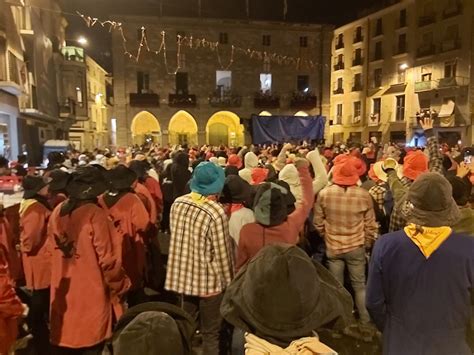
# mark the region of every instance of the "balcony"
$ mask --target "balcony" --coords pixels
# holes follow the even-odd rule
[[[75,118],[76,114],[76,101],[70,98],[61,98],[58,104],[59,108],[59,116],[62,118]]]
[[[70,46],[66,46],[61,48],[61,53],[63,57],[66,61],[72,62],[85,63],[85,60],[84,49],[79,47]]]
[[[363,88],[362,84],[354,84],[354,86],[352,88],[352,92],[362,91],[363,89]]]
[[[344,62],[339,62],[335,64],[334,67],[334,71],[343,70],[345,67]]]
[[[441,52],[446,52],[459,49],[461,48],[461,41],[458,37],[457,39],[452,39],[443,41],[441,44]]]
[[[426,44],[422,46],[420,46],[417,50],[417,57],[419,58],[428,56],[433,55],[436,53],[436,49],[434,44]]]
[[[290,108],[300,110],[310,110],[314,109],[317,105],[317,96],[311,93],[297,92],[299,93],[294,93],[290,102]]]
[[[215,90],[217,91],[210,95],[208,100],[211,107],[225,108],[228,107],[240,107],[242,103],[242,96],[236,94],[229,91],[225,91],[221,92],[220,90]]]
[[[463,10],[462,4],[459,2],[454,5],[449,7],[444,10],[443,11],[443,19],[445,19],[457,16],[461,14],[462,14]]]
[[[376,61],[384,59],[383,58],[382,51],[376,51],[373,56],[372,61]]]
[[[17,63],[17,59],[13,56],[11,56],[10,61],[14,63],[8,69],[6,63],[6,58],[3,53],[0,53],[0,90],[4,91],[12,95],[16,96],[20,96],[22,92],[22,88],[19,75]]]
[[[427,91],[429,91],[435,88],[436,86],[434,81],[432,80],[429,80],[425,81],[415,82],[415,93]]]
[[[183,108],[187,108],[196,107],[197,103],[197,100],[196,95],[184,94],[169,94],[168,103],[169,107]]]
[[[333,94],[335,95],[344,94],[344,89],[342,87],[338,87],[340,88],[335,88],[337,89],[333,90]]]
[[[344,48],[344,42],[342,41],[338,41],[335,46],[335,49],[338,50]]]
[[[363,41],[363,37],[362,34],[357,34],[354,36],[353,43],[354,44],[359,43]]]
[[[269,93],[262,93],[260,92],[255,95],[254,100],[254,107],[257,108],[266,109],[270,109],[279,108],[280,106],[280,97],[276,95]]]
[[[469,85],[469,78],[463,77],[447,77],[449,78],[444,78],[440,79],[438,83],[438,87],[439,89],[446,88],[450,88],[461,87]]]
[[[354,58],[352,62],[352,66],[358,66],[363,64],[363,58],[361,57],[356,57],[358,58]]]
[[[129,97],[130,101],[130,106],[135,107],[160,107],[159,102],[160,98],[158,94],[150,93],[130,93]]]
[[[434,14],[428,14],[430,15],[426,15],[419,17],[418,21],[418,25],[419,27],[423,27],[434,23],[436,20],[436,15]]]

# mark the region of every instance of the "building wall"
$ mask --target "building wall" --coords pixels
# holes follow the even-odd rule
[[[332,141],[350,139],[367,141],[372,134],[386,142],[392,140],[402,140],[412,144],[416,143],[413,138],[422,134],[417,122],[417,113],[422,109],[431,109],[439,114],[445,102],[451,97],[456,103],[452,127],[443,127],[443,120],[436,118],[435,123],[441,139],[447,140],[446,132],[457,132],[464,143],[470,144],[472,140],[472,125],[469,94],[471,58],[471,46],[473,5],[471,1],[454,1],[404,0],[399,3],[336,29],[334,33],[332,52],[331,125],[328,139]],[[399,95],[405,95],[404,119],[398,122],[396,102]],[[378,124],[371,125],[374,114],[374,99],[381,99],[381,110]],[[456,66],[455,79],[445,79],[445,65],[452,61]],[[361,101],[361,119],[357,122],[353,121],[354,101]],[[362,64],[354,67],[352,60],[357,47],[362,50]],[[352,91],[355,73],[361,73],[362,90]],[[338,78],[343,78],[344,93],[335,92]],[[363,40],[356,43],[353,39],[360,25]],[[344,69],[336,68],[340,53],[344,55]],[[337,104],[343,104],[342,123],[337,116]],[[382,69],[381,84],[376,82],[376,69]],[[405,48],[399,48],[400,36],[405,35],[406,41]],[[342,48],[336,48],[341,33],[345,41]],[[382,30],[380,34],[376,34],[379,18],[382,22]],[[402,11],[406,11],[406,24],[401,24]],[[460,4],[462,11],[453,11],[453,4]],[[382,48],[380,55],[376,56],[378,49]],[[423,79],[430,82],[420,83]],[[405,131],[405,139],[401,138]]]
[[[332,28],[328,26],[312,25],[297,25],[249,22],[140,17],[122,17],[125,36],[131,49],[136,50],[138,43],[137,29],[145,25],[149,46],[154,49],[159,49],[161,42],[161,31],[165,30],[169,37],[166,41],[168,68],[164,65],[163,52],[158,55],[143,50],[138,63],[124,54],[122,38],[117,32],[113,37],[114,81],[114,108],[117,121],[117,135],[118,145],[127,145],[135,143],[130,130],[134,117],[142,111],[148,111],[156,117],[160,125],[161,133],[156,135],[157,140],[164,144],[175,140],[176,135],[169,131],[170,120],[179,110],[184,110],[194,118],[198,127],[197,138],[199,144],[205,143],[207,139],[206,127],[210,118],[217,112],[228,111],[229,115],[220,115],[230,126],[235,114],[247,127],[250,116],[266,110],[273,114],[292,115],[300,109],[290,107],[291,94],[297,90],[297,75],[309,75],[309,88],[318,99],[318,105],[307,112],[314,115],[329,113],[329,80],[330,76],[329,63]],[[243,99],[239,107],[212,107],[207,100],[216,89],[216,70],[225,69],[230,62],[231,44],[242,47],[281,53],[293,56],[304,56],[317,64],[315,68],[297,68],[293,66],[272,64],[270,68],[265,68],[262,60],[237,53],[230,68],[232,72],[232,92]],[[177,66],[175,37],[178,32],[197,38],[203,37],[218,42],[221,31],[227,33],[229,44],[219,46],[219,52],[201,48],[197,49],[183,48],[182,53],[185,59],[184,67],[178,71],[188,73],[189,94],[197,96],[197,103],[195,107],[179,106],[171,108],[168,104],[168,95],[177,92],[174,72]],[[159,107],[132,106],[129,95],[137,93],[137,71],[148,72],[150,80],[149,93],[159,94]],[[266,69],[272,74],[272,94],[280,96],[280,107],[271,109],[254,107],[254,94],[260,90],[260,73],[266,73]],[[247,128],[242,134],[242,127],[235,127],[235,131],[229,130],[229,144],[233,140],[238,144],[239,137],[248,142],[250,138]],[[305,35],[308,39],[308,48],[300,48],[299,39]],[[271,35],[271,46],[263,46],[262,35]]]

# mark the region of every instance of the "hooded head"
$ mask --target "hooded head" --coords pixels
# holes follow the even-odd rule
[[[403,171],[403,175],[411,180],[415,180],[422,174],[428,171],[428,158],[423,152],[419,150],[409,152],[404,159]]]
[[[224,170],[220,167],[210,162],[201,162],[196,168],[193,173],[190,185],[191,191],[198,193],[204,196],[214,195],[220,193],[223,189],[225,178]]]
[[[90,200],[94,199],[103,193],[104,193],[107,187],[104,177],[103,173],[98,169],[90,166],[77,169],[76,171],[72,173],[68,184],[66,189],[70,198],[76,200]]]
[[[258,158],[256,154],[252,152],[248,152],[245,156],[244,161],[245,168],[250,169],[256,168],[258,165]]]
[[[452,188],[452,195],[458,206],[462,207],[466,206],[469,202],[471,194],[472,184],[469,182],[456,176],[451,176],[447,178]]]
[[[135,172],[131,169],[123,165],[120,165],[115,168],[107,172],[106,177],[110,186],[111,190],[116,191],[125,191],[131,189],[133,183],[137,180],[137,176]]]
[[[70,174],[60,169],[54,169],[49,175],[51,181],[49,185],[49,191],[53,193],[64,192],[69,181],[70,175]]]
[[[251,203],[250,199],[252,194],[251,187],[248,183],[237,175],[230,175],[225,179],[225,183],[223,189],[220,200],[221,203],[226,203],[241,204],[250,205]]]
[[[290,186],[299,186],[300,184],[300,180],[299,176],[298,171],[294,164],[288,164],[280,171],[279,176],[279,180],[280,180],[287,182]]]

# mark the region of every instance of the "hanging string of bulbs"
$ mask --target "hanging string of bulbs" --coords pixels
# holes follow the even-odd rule
[[[208,49],[215,53],[218,64],[221,70],[229,70],[235,62],[236,54],[244,55],[251,59],[255,59],[267,63],[274,63],[278,65],[293,66],[297,69],[306,68],[314,69],[323,67],[323,64],[317,64],[312,60],[304,58],[285,55],[274,52],[261,51],[256,49],[239,47],[231,44],[230,57],[227,63],[223,62],[220,49],[222,47],[219,41],[211,41],[205,38],[196,38],[192,36],[180,35],[176,35],[176,43],[177,47],[176,54],[176,67],[170,71],[168,59],[167,46],[167,31],[161,31],[160,36],[160,44],[158,48],[154,49],[150,47],[147,33],[145,25],[140,27],[140,38],[136,50],[131,50],[127,40],[122,22],[110,20],[101,20],[95,17],[88,16],[76,11],[77,15],[83,19],[87,27],[91,28],[99,26],[107,29],[111,33],[115,31],[118,32],[122,40],[123,51],[126,56],[138,63],[144,51],[158,56],[162,55],[165,68],[168,74],[172,75],[177,73],[181,69],[183,52],[183,48],[194,49]],[[328,67],[327,63],[324,67]]]

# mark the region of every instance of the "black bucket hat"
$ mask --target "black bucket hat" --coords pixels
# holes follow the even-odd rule
[[[132,171],[134,171],[137,177],[140,181],[142,181],[146,178],[148,170],[149,170],[149,165],[146,161],[142,161],[134,160],[130,162],[129,167]]]
[[[131,169],[123,165],[120,165],[115,168],[107,172],[106,176],[109,186],[112,190],[119,191],[127,190],[131,188],[133,183],[137,180],[137,174]]]
[[[90,200],[94,199],[103,193],[104,193],[107,187],[102,172],[98,169],[94,167],[90,166],[77,169],[74,173],[71,174],[71,177],[66,189],[70,198],[76,200]]]
[[[243,203],[246,205],[251,205],[251,201],[252,191],[250,184],[237,175],[229,175],[225,180],[224,187],[221,194],[220,201],[222,203]]]
[[[52,179],[49,185],[49,190],[52,192],[57,192],[64,191],[66,188],[70,178],[70,174],[60,169],[56,169],[52,171],[51,171],[48,176]]]
[[[265,246],[248,264],[244,266],[226,290],[221,306],[221,313],[228,322],[238,328],[264,338],[277,340],[289,343],[293,340],[312,335],[312,331],[329,324],[335,329],[342,329],[352,321],[352,315],[353,303],[350,295],[322,265],[310,259],[304,251],[295,246],[280,244]]]
[[[452,195],[452,187],[446,178],[438,173],[422,173],[412,184],[409,189],[407,197],[407,208],[400,209],[407,222],[426,227],[432,227],[451,226],[457,223],[460,218],[460,212]]]
[[[51,182],[51,179],[47,177],[33,176],[25,176],[22,183],[22,186],[24,190],[23,198],[26,199],[30,199],[37,195],[37,193]]]

